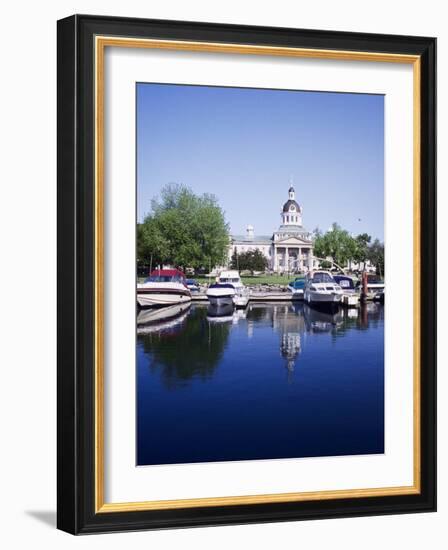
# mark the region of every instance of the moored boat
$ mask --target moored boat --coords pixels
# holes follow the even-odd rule
[[[366,282],[365,297],[367,300],[384,301],[384,296],[385,286],[384,281],[380,280],[375,274],[365,274]],[[363,283],[361,278],[358,284],[361,292],[363,291]]]
[[[384,300],[384,294],[385,286],[384,282],[379,279],[376,275],[369,274],[367,277],[367,297],[372,299],[378,301]]]
[[[346,305],[352,307],[356,307],[359,303],[359,293],[356,289],[355,284],[353,278],[346,275],[334,275],[333,278],[337,284],[341,287],[343,293],[343,297],[342,302]]]
[[[333,305],[338,305],[342,302],[343,293],[342,289],[336,282],[330,272],[319,270],[310,273],[307,275],[304,293],[304,298],[306,302],[310,304]]]
[[[206,294],[209,301],[211,305],[216,306],[234,306],[234,297],[236,293],[235,289],[232,284],[222,283],[216,283],[209,286]]]
[[[200,292],[200,288],[196,280],[194,279],[186,279],[186,284],[192,294],[196,294]]]
[[[293,281],[289,282],[287,286],[287,290],[292,293],[294,298],[301,299],[303,299],[306,281],[304,277],[296,277]]]
[[[235,290],[235,293],[233,297],[233,301],[234,305],[238,308],[245,308],[248,304],[250,298],[249,295],[249,289],[243,284],[240,276],[238,271],[234,270],[230,270],[228,271],[222,271],[219,276],[218,281],[219,284],[231,284]]]
[[[186,279],[184,273],[177,269],[155,269],[143,283],[137,285],[137,302],[140,307],[158,307],[190,302],[191,300],[191,293],[186,284]]]

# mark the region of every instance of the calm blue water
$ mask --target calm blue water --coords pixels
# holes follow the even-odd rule
[[[137,358],[137,465],[384,453],[384,311],[382,305],[370,304],[361,310],[340,310],[334,313],[320,311],[303,304],[253,304],[244,312],[218,312],[227,314],[219,317],[205,305],[193,305],[176,317],[179,312],[142,312],[138,319]],[[154,314],[174,317],[154,320]]]

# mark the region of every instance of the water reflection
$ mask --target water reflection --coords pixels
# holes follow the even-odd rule
[[[142,312],[137,318],[138,408],[138,464],[148,464],[304,456],[315,456],[383,452],[383,403],[384,305],[370,303],[359,309],[341,309],[330,312],[301,303],[252,304],[245,310],[196,304],[182,309],[169,308]],[[155,437],[157,445],[150,445]]]
[[[246,310],[235,309],[231,306],[194,305],[184,304],[154,310],[143,310],[138,314],[137,321],[138,342],[147,358],[149,367],[153,370],[159,370],[167,385],[172,388],[177,387],[176,380],[181,385],[197,376],[204,378],[210,377],[221,359],[231,331],[239,324],[239,330],[244,330],[248,339],[252,338],[256,329],[270,326],[273,332],[279,336],[278,347],[281,357],[285,359],[284,366],[290,374],[294,372],[302,347],[302,341],[304,333],[319,335],[327,332],[332,338],[342,337],[350,330],[368,330],[369,326],[376,326],[384,319],[384,306],[372,302],[359,309],[355,308],[349,309],[340,308],[334,311],[318,308],[302,303],[257,304],[253,303]]]
[[[188,304],[178,304],[161,308],[143,309],[138,312],[137,319],[137,333],[142,334],[154,332],[158,332],[169,331],[174,327],[181,324],[187,317],[190,306],[189,302]]]
[[[185,312],[180,312],[176,318],[170,318],[142,326],[141,322],[142,318],[138,316],[138,344],[148,360],[147,365],[151,371],[160,373],[164,383],[169,389],[184,385],[188,380],[197,377],[204,379],[209,378],[213,373],[222,356],[229,334],[229,326],[225,323],[211,323],[207,316],[207,310],[202,307],[193,307]]]

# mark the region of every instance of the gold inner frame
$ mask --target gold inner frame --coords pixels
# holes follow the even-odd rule
[[[187,508],[214,506],[308,501],[401,495],[419,494],[421,489],[421,433],[420,416],[421,400],[420,377],[420,246],[420,166],[421,162],[420,125],[421,110],[420,89],[421,84],[420,57],[413,55],[296,48],[217,43],[96,36],[95,43],[95,242],[95,428],[95,512],[100,513]],[[104,53],[107,46],[206,52],[278,56],[340,60],[404,63],[413,65],[413,203],[414,232],[413,297],[414,301],[413,350],[413,460],[413,485],[409,486],[283,493],[134,502],[106,503],[104,499]]]

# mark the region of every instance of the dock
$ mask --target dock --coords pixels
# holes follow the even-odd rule
[[[303,302],[303,295],[293,294],[289,292],[267,291],[254,291],[250,293],[249,302]],[[344,295],[342,300],[341,305],[347,307],[358,307],[360,303],[359,296],[358,294],[354,295]],[[204,292],[192,294],[192,302],[206,303],[209,300]]]
[[[192,293],[191,298],[193,303],[194,302],[207,302],[208,300],[208,299],[205,293]]]
[[[249,302],[279,302],[286,301],[284,302],[299,301],[303,301],[303,296],[294,295],[289,292],[251,292],[249,296]],[[198,293],[191,296],[193,302],[207,302],[207,297],[205,293]]]
[[[286,302],[299,301],[303,301],[303,295],[296,295],[289,292],[252,292],[250,295],[250,301],[259,302],[280,302],[284,301]]]

